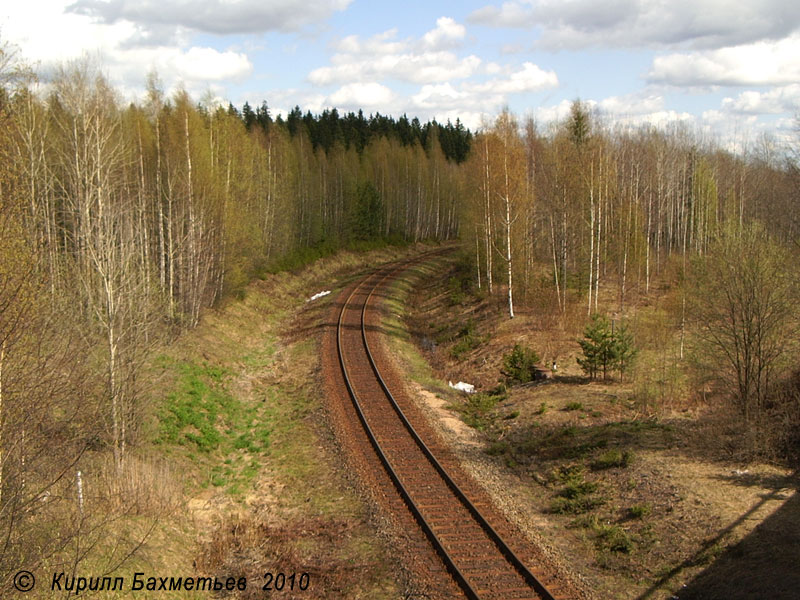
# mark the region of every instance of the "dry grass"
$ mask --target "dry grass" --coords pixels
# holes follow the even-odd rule
[[[98,461],[97,472],[93,477],[87,477],[84,484],[87,495],[102,506],[111,507],[116,511],[131,515],[161,518],[175,513],[185,503],[184,492],[178,482],[179,476],[174,466],[163,457],[139,457],[129,454],[121,465],[121,472],[118,472],[111,457],[105,456]],[[94,487],[97,493],[91,493]]]

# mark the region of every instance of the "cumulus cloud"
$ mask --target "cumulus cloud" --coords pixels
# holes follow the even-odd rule
[[[735,98],[729,97],[724,98],[722,102],[723,109],[729,112],[744,115],[780,114],[785,113],[800,113],[800,84],[793,84],[786,86],[777,87],[765,92],[749,90],[743,92]]]
[[[664,106],[664,100],[662,96],[652,93],[645,92],[618,96],[612,96],[604,99],[598,103],[600,110],[610,115],[619,116],[635,116],[656,113],[662,111]]]
[[[554,71],[544,69],[531,62],[514,65],[485,62],[473,54],[463,56],[457,51],[467,37],[466,27],[449,17],[439,17],[434,28],[417,38],[399,38],[397,28],[368,37],[352,35],[334,41],[330,46],[333,52],[329,64],[312,70],[306,78],[315,87],[339,86],[337,90],[326,97],[327,105],[347,109],[359,107],[374,108],[384,113],[410,113],[426,119],[435,118],[442,120],[459,118],[469,127],[479,127],[483,115],[495,113],[506,104],[510,95],[536,92],[558,86],[558,79]],[[403,94],[390,90],[394,82],[419,86],[415,91]]]
[[[312,84],[319,86],[390,79],[421,84],[467,78],[476,73],[482,62],[477,56],[471,55],[461,58],[449,49],[465,36],[465,28],[449,18],[443,17],[437,21],[436,28],[428,32],[419,40],[407,39],[398,41],[396,28],[365,39],[353,34],[332,44],[336,53],[331,57],[331,65],[314,69],[307,77]]]
[[[173,50],[165,67],[168,65],[175,69],[176,75],[183,76],[191,80],[202,81],[241,80],[252,73],[253,66],[249,60],[244,54],[230,51],[221,52],[212,48],[196,47],[191,47],[187,51]]]
[[[424,109],[433,109],[447,105],[455,106],[459,105],[468,99],[466,93],[455,88],[448,82],[443,84],[432,84],[424,85],[417,94],[412,96],[412,102],[416,107]]]
[[[464,26],[455,22],[452,18],[446,17],[440,17],[436,23],[436,28],[426,33],[422,39],[422,43],[426,48],[436,50],[455,47],[461,44],[466,34],[466,30]]]
[[[498,27],[512,27],[541,30],[540,45],[554,48],[580,48],[589,46],[648,47],[672,47],[681,45],[698,48],[713,48],[750,43],[764,39],[776,40],[788,35],[800,26],[800,3],[781,0],[743,0],[733,3],[721,0],[610,0],[601,3],[594,0],[515,0],[504,3],[500,6],[488,5],[472,13],[468,18],[469,22]]]
[[[509,76],[502,78],[496,78],[481,84],[470,84],[469,88],[475,92],[491,92],[497,94],[507,94],[538,91],[558,87],[558,79],[554,71],[545,71],[538,66],[530,62],[525,62],[519,70],[511,72]]]
[[[67,8],[70,12],[91,17],[101,23],[110,24],[127,21],[146,28],[173,27],[182,27],[198,31],[217,34],[252,33],[271,31],[296,31],[306,26],[324,21],[335,12],[345,10],[353,0],[210,0],[196,2],[185,0],[77,0]]]
[[[695,116],[687,112],[681,112],[665,108],[663,97],[649,92],[644,92],[621,96],[612,96],[598,101],[594,100],[584,101],[590,111],[596,111],[601,118],[607,117],[610,123],[635,127],[646,125],[662,127],[678,122],[696,125],[697,121]],[[538,107],[534,112],[537,121],[544,124],[550,124],[563,121],[570,116],[572,101],[563,100],[555,105]]]
[[[697,86],[720,85],[732,86],[753,85],[784,85],[800,81],[800,35],[796,34],[775,42],[764,41],[714,50],[685,53],[673,53],[655,58],[646,78],[652,82],[664,83],[679,86]]]
[[[415,83],[426,83],[471,77],[482,62],[474,54],[461,59],[451,52],[426,52],[418,54],[410,53],[367,55],[335,55],[331,61],[333,65],[315,69],[308,75],[308,79],[312,84],[322,86],[339,83],[380,79],[391,79]]]
[[[341,107],[345,109],[350,109],[362,107],[380,109],[392,103],[395,97],[394,92],[387,87],[378,83],[371,82],[369,83],[354,83],[345,85],[329,96],[329,104],[333,106]]]
[[[341,55],[351,55],[366,54],[377,55],[398,54],[403,52],[407,49],[408,43],[396,40],[398,31],[396,27],[384,32],[376,34],[363,41],[358,35],[351,35],[344,38],[333,44],[333,48]]]
[[[572,102],[568,100],[563,100],[555,105],[537,107],[533,112],[537,121],[545,124],[552,123],[564,120],[570,113]],[[596,106],[596,102],[590,100],[586,102],[592,110]]]
[[[124,20],[108,24],[97,21],[87,16],[64,10],[66,2],[62,0],[41,0],[36,3],[13,3],[6,7],[8,20],[2,23],[3,37],[23,49],[25,58],[33,62],[45,74],[61,62],[80,58],[86,55],[99,57],[104,71],[116,87],[129,97],[137,94],[142,88],[146,73],[155,69],[168,88],[181,84],[189,91],[198,96],[208,91],[219,94],[225,90],[219,84],[226,82],[239,82],[253,73],[253,64],[245,53],[230,49],[219,49],[191,44],[191,40],[184,29],[145,30],[137,24]]]
[[[434,83],[423,85],[417,93],[411,96],[410,105],[415,114],[434,116],[439,120],[460,118],[468,127],[476,128],[481,126],[486,116],[496,114],[503,106],[507,105],[509,96],[513,94],[536,92],[557,86],[557,76],[551,71],[545,71],[531,63],[525,63],[517,69],[505,68],[505,75],[480,83],[470,81]]]

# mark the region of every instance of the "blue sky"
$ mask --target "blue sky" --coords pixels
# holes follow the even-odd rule
[[[316,112],[329,107],[444,120],[459,117],[472,129],[491,119],[506,105],[521,117],[534,116],[543,127],[566,114],[570,102],[578,97],[593,104],[608,122],[667,124],[676,120],[730,143],[767,133],[782,138],[792,136],[800,108],[800,2],[785,0],[630,0],[503,0],[369,2],[364,0],[37,0],[4,7],[0,13],[0,41],[18,47],[20,56],[34,63],[45,74],[60,62],[87,55],[99,58],[105,71],[125,100],[141,95],[147,72],[155,68],[168,92],[181,84],[197,98],[257,104],[265,99],[275,112],[298,106]]]

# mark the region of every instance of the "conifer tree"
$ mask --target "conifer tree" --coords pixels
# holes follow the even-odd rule
[[[595,379],[601,371],[604,379],[607,379],[609,371],[616,370],[622,375],[631,365],[636,354],[636,350],[633,345],[633,337],[626,325],[622,324],[616,330],[605,316],[594,314],[591,323],[585,328],[584,339],[579,342],[584,354],[583,359],[577,358],[578,363],[590,379]]]

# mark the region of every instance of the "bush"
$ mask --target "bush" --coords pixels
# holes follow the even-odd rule
[[[493,456],[498,456],[510,453],[511,449],[510,444],[506,441],[495,441],[489,445],[489,446],[486,450],[486,454]]]
[[[577,480],[577,479],[567,483],[567,485],[559,493],[560,496],[571,499],[576,499],[582,496],[585,496],[595,492],[597,489],[597,484],[593,482],[589,482],[584,480]]]
[[[493,424],[496,417],[493,413],[496,405],[508,397],[504,394],[494,394],[490,393],[478,393],[469,395],[465,404],[456,405],[452,407],[461,412],[463,421],[471,427],[482,430],[489,428]]]
[[[601,498],[592,496],[598,487],[597,483],[585,481],[583,477],[583,467],[579,465],[570,465],[559,469],[555,476],[566,484],[551,503],[551,512],[559,514],[583,514],[603,504],[605,500]]]
[[[516,343],[511,353],[504,356],[502,373],[510,380],[522,383],[526,383],[535,379],[537,371],[536,365],[540,360],[539,356],[531,349]]]

